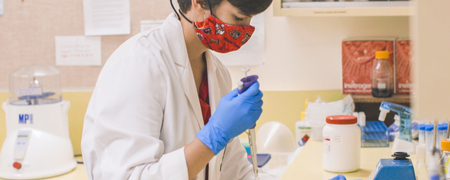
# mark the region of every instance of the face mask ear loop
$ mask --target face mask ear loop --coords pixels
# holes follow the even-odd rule
[[[211,16],[212,14],[213,16],[212,11],[212,7],[210,1],[211,0],[207,0],[209,7]]]
[[[176,10],[173,4],[172,0],[169,0],[172,8],[173,10],[176,14],[178,19],[181,20],[179,15]],[[181,12],[180,11],[180,13],[181,13]]]
[[[183,17],[183,18],[191,24],[193,24],[193,22],[187,18],[184,14],[184,12],[183,14],[179,8],[179,12]],[[194,23],[194,25],[195,25],[195,24]]]

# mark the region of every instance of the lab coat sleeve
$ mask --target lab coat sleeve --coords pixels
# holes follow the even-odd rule
[[[90,159],[87,160],[91,169],[87,170],[89,178],[94,180],[153,179],[164,180],[173,179],[177,180],[188,179],[188,174],[184,151],[184,147],[171,152],[164,152],[164,143],[159,138],[162,125],[165,102],[167,76],[161,61],[162,57],[156,53],[152,54],[138,53],[113,54],[103,69],[98,81],[92,99],[92,107],[88,107],[85,123],[91,130],[84,132],[82,146],[88,147],[93,146],[92,150],[88,151]]]
[[[238,136],[228,143],[225,151],[221,175],[221,179],[226,180],[230,179],[249,180],[254,180],[255,178],[253,172],[253,168],[252,164],[248,161],[246,152],[243,146],[241,145]],[[273,180],[276,178],[268,174],[263,172],[262,172],[260,168],[259,171],[258,176],[260,180]]]

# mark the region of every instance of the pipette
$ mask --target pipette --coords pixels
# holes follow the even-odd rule
[[[255,125],[249,129],[248,130],[248,136],[250,148],[250,153],[252,161],[254,176],[255,174],[255,180],[258,180],[258,174],[257,155],[256,138]],[[240,70],[245,73],[245,78],[241,79],[242,80],[238,82],[238,88],[240,91],[245,88],[247,88],[252,84],[248,85],[244,85],[245,82],[250,82],[247,75],[247,71],[248,73],[250,69],[249,67],[244,67]]]
[[[441,151],[440,150],[436,148],[436,145],[437,131],[434,131],[433,143],[433,147],[431,155],[430,166],[428,169],[429,176],[430,180],[439,180],[443,174],[445,174],[444,170],[441,163],[439,161],[440,157],[442,157]],[[438,125],[435,121],[434,126],[435,130],[438,126]]]

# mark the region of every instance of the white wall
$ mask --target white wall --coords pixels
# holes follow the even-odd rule
[[[450,13],[449,9],[450,5],[450,1],[434,0],[416,0],[416,11],[411,23],[414,53],[414,61],[413,65],[415,72],[415,85],[413,99],[413,108],[416,118],[420,119],[433,118],[445,118],[450,119],[450,44]]]
[[[342,85],[341,44],[342,39],[349,37],[359,37],[390,36],[409,37],[409,17],[274,17],[271,6],[265,14],[266,38],[266,62],[263,66],[253,67],[249,74],[256,74],[260,75],[261,90],[272,91],[327,90],[332,90],[341,89]],[[244,76],[239,67],[228,67],[232,76],[234,83]]]

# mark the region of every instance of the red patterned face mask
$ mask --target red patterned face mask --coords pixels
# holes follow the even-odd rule
[[[251,26],[247,26],[231,25],[223,22],[217,18],[211,15],[203,22],[196,22],[194,23],[185,17],[183,13],[180,11],[181,14],[188,22],[193,23],[196,32],[202,43],[208,48],[217,52],[226,53],[237,50],[245,44],[250,38],[255,30],[255,27]]]

